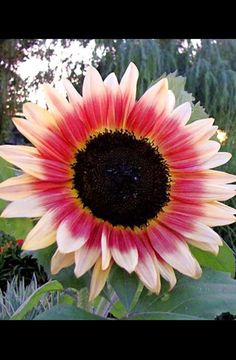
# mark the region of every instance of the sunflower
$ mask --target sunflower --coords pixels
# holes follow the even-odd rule
[[[0,197],[11,202],[2,213],[2,217],[29,217],[41,218],[25,239],[23,250],[35,250],[47,247],[56,241],[57,249],[51,260],[51,270],[53,274],[73,264],[76,277],[80,277],[93,267],[90,289],[90,301],[98,295],[106,283],[111,267],[115,263],[129,273],[135,272],[141,281],[150,291],[159,294],[161,286],[160,275],[167,281],[172,289],[176,282],[174,269],[197,280],[201,275],[201,268],[189,249],[189,244],[217,255],[222,239],[211,227],[235,222],[235,209],[220,203],[234,196],[236,185],[228,184],[236,181],[236,176],[211,169],[226,163],[232,154],[219,152],[220,144],[209,139],[216,133],[217,129],[212,118],[198,120],[186,125],[191,115],[191,105],[187,102],[175,108],[175,96],[168,88],[168,81],[165,77],[148,89],[140,99],[136,102],[136,89],[138,70],[134,64],[130,63],[119,84],[113,72],[103,81],[95,67],[89,67],[85,77],[81,97],[68,80],[64,81],[68,101],[47,83],[44,87],[48,110],[31,103],[24,104],[23,111],[26,118],[13,118],[14,126],[35,146],[5,145],[0,146],[0,156],[24,171],[22,175],[10,178],[0,184]]]

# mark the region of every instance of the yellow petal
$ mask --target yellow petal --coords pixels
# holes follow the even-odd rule
[[[202,250],[210,252],[214,254],[214,255],[218,255],[219,251],[219,245],[215,244],[215,243],[194,241],[195,240],[188,239],[187,242],[192,245]]]
[[[161,261],[156,258],[156,265],[158,269],[159,270],[161,275],[166,281],[170,283],[170,287],[169,290],[170,290],[175,286],[177,279],[176,281],[176,277],[173,268],[163,260]]]
[[[51,111],[54,117],[59,121],[65,117],[69,114],[73,113],[73,109],[72,105],[68,102],[66,98],[59,93],[55,88],[48,84],[43,84],[43,89],[45,96],[46,101],[50,111]]]
[[[236,182],[236,175],[226,173],[226,172],[219,171],[213,170],[206,170],[205,172],[204,170],[204,175],[207,175],[207,180],[213,181],[219,184],[224,184],[229,183]]]
[[[6,180],[1,183],[0,184],[0,198],[1,198],[8,201],[12,201],[20,199],[26,197],[30,195],[34,192],[31,185],[34,181],[34,177],[31,176],[27,174],[23,174],[23,175],[13,177]]]
[[[75,255],[74,252],[66,254],[64,254],[60,253],[58,249],[57,249],[53,256],[51,260],[51,272],[52,274],[56,274],[63,268],[71,266],[75,262],[74,255]]]
[[[79,250],[75,251],[75,264],[76,264],[74,272],[77,278],[78,278],[88,271],[95,263],[97,260],[99,256],[101,251],[99,248],[95,247],[89,247],[85,245],[80,248]]]
[[[205,162],[202,164],[201,165],[201,169],[208,169],[217,167],[224,164],[230,160],[232,156],[232,154],[227,152],[219,152],[210,159]]]
[[[105,284],[112,266],[112,261],[109,266],[106,270],[102,270],[101,265],[102,264],[101,257],[99,257],[94,267],[91,280],[90,287],[89,301],[91,301],[95,299],[99,294],[102,290]]]
[[[167,98],[165,108],[165,113],[168,114],[172,112],[174,108],[175,104],[175,96],[173,92],[174,91],[168,90],[167,94]]]
[[[156,113],[158,115],[162,113],[168,103],[168,80],[165,78],[159,81],[154,85],[149,88],[143,95],[140,99],[139,102],[144,104],[144,106],[149,107],[155,107]]]
[[[1,145],[0,148],[0,156],[2,157],[9,162],[16,166],[20,168],[27,173],[38,178],[43,179],[44,177],[43,175],[44,171],[41,160],[38,158],[39,154],[39,152],[33,147],[17,145]]]
[[[75,235],[71,230],[71,228],[72,224],[68,216],[64,221],[63,220],[60,224],[57,231],[57,240],[58,248],[61,253],[68,253],[73,252],[80,249],[86,242],[88,240],[90,233],[86,232],[83,232],[82,229],[83,224],[81,224],[81,232],[79,228],[78,229],[78,234]]]
[[[26,118],[31,121],[41,126],[51,127],[56,126],[56,120],[50,112],[45,109],[42,108],[36,104],[32,103],[25,103],[23,106],[23,112]]]
[[[75,107],[79,106],[77,105],[82,105],[82,97],[77,91],[70,81],[68,79],[64,79],[63,82],[63,84],[67,92],[68,97],[71,104]]]
[[[47,247],[52,244],[56,241],[56,226],[55,217],[54,213],[50,211],[45,214],[38,222],[34,228],[28,234],[22,247],[23,250],[36,250],[41,249]]]
[[[202,205],[202,209],[204,213],[204,214],[201,218],[201,222],[209,226],[218,226],[230,224],[234,223],[236,221],[236,217],[234,216],[236,213],[236,209],[233,208],[219,202],[215,201],[207,203],[206,203]]]
[[[138,253],[136,247],[130,249],[126,251],[121,251],[117,248],[113,247],[111,249],[111,253],[113,258],[118,265],[123,268],[128,272],[130,273],[134,271],[137,265],[138,261]]]
[[[138,263],[135,269],[135,271],[142,282],[151,292],[159,293],[160,289],[160,275],[158,270],[156,267],[151,255],[150,256],[147,252],[144,259],[138,261]]]
[[[106,270],[108,267],[110,263],[111,257],[111,253],[108,244],[108,236],[107,232],[103,230],[101,239],[101,243],[102,259],[102,270]]]
[[[39,217],[43,216],[46,212],[46,208],[42,205],[42,202],[40,197],[35,195],[32,195],[32,196],[14,201],[7,206],[4,210],[1,215],[1,217],[6,218],[27,217],[31,218],[35,217]]]

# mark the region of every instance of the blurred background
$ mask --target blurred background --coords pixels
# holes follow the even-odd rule
[[[62,92],[64,91],[60,82],[61,78],[69,78],[80,93],[86,67],[90,64],[94,65],[104,78],[109,73],[114,71],[120,79],[130,61],[134,62],[139,69],[140,73],[138,84],[138,97],[145,91],[150,84],[162,75],[177,71],[177,75],[186,76],[186,88],[205,109],[209,116],[215,118],[215,123],[220,127],[217,136],[222,145],[221,151],[230,151],[234,156],[229,163],[218,169],[236,174],[236,152],[235,148],[236,132],[235,122],[236,118],[236,40],[228,39],[92,39],[1,39],[0,43],[0,144],[23,144],[27,142],[17,131],[11,123],[11,118],[16,115],[22,116],[22,104],[27,101],[32,101],[45,108],[44,98],[39,86],[46,81],[54,85]],[[226,242],[235,250],[236,246],[236,224],[217,229]],[[236,208],[236,200],[231,200],[226,203]],[[0,181],[6,178],[5,174],[0,177]],[[3,173],[3,166],[0,170]]]

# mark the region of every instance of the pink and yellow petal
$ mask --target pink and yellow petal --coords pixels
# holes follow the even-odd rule
[[[98,71],[93,67],[89,66],[86,72],[85,78],[84,79],[82,91],[83,95],[83,108],[86,119],[86,121],[89,125],[91,130],[97,130],[102,127],[106,125],[107,121],[108,104],[106,88],[102,79]]]
[[[135,240],[138,252],[138,262],[135,271],[142,283],[152,292],[159,294],[161,286],[160,279],[160,274],[159,270],[156,265],[154,251],[151,249],[149,249],[144,245],[147,244],[148,239],[144,239],[146,240],[146,242],[142,242],[139,238],[140,237],[136,236]]]
[[[217,256],[219,252],[219,245],[215,244],[216,243],[211,243],[196,241],[189,239],[187,239],[188,244],[193,245],[193,246],[205,251],[212,253]]]
[[[122,127],[123,111],[123,104],[121,90],[117,79],[114,73],[112,73],[108,75],[108,77],[104,80],[104,84],[107,92],[108,108],[106,126],[107,129],[109,129],[113,130],[118,128],[118,129]]]
[[[168,83],[167,79],[162,79],[156,84],[149,88],[135,105],[132,112],[129,117],[127,121],[127,128],[132,131],[139,136],[147,136],[152,133],[153,130],[156,123],[160,121],[160,115],[162,119],[166,116],[165,111],[167,102],[168,92]]]
[[[123,109],[122,114],[122,127],[125,128],[128,117],[132,110],[135,104],[137,82],[139,74],[138,70],[134,63],[131,62],[125,72],[121,80],[120,84],[120,88],[122,96]]]
[[[73,159],[75,149],[74,149],[59,136],[57,132],[49,130],[45,127],[40,126],[36,124],[20,118],[13,118],[13,121],[17,129],[35,146],[43,157],[47,159],[59,161],[63,163],[67,163]]]
[[[201,269],[198,263],[191,253],[185,241],[178,234],[162,225],[157,223],[148,227],[148,235],[152,245],[156,252],[169,264],[174,268],[184,274],[193,278],[198,279],[201,275]]]
[[[65,81],[66,89],[70,99],[73,99],[71,104],[54,88],[47,84],[44,85],[44,88],[49,109],[57,120],[58,134],[65,142],[70,144],[73,147],[79,146],[83,142],[85,141],[88,134],[88,128],[89,128],[85,122],[85,116],[82,104],[82,97],[79,102],[80,95],[74,90],[72,95],[72,87],[71,83],[69,88],[68,82]],[[75,95],[75,91],[77,95],[76,99],[77,99],[75,108],[74,110],[73,104],[75,101]]]
[[[193,145],[201,143],[208,140],[212,136],[214,135],[218,127],[216,126],[212,126],[214,119],[208,118],[210,119],[204,119],[198,120],[186,126],[179,131],[174,132],[171,136],[168,136],[162,139],[161,145],[166,155],[173,153],[175,153],[176,149],[180,148],[184,150],[189,149],[189,145],[193,146]]]
[[[103,225],[102,233],[101,238],[101,248],[102,256],[101,254],[102,262],[102,270],[106,270],[108,267],[110,263],[111,259],[111,252],[109,246],[109,238],[111,231],[111,226],[109,226],[109,224],[105,222]]]
[[[116,263],[130,273],[134,271],[137,265],[138,261],[138,253],[137,248],[129,232],[118,228],[113,228],[110,234],[109,241],[109,247],[113,258]]]
[[[167,263],[163,260],[159,254],[155,253],[156,257],[155,261],[156,265],[157,268],[163,278],[170,284],[169,291],[174,287],[177,281],[176,278],[175,273],[172,267]]]
[[[84,212],[83,212],[78,208],[71,212],[60,224],[57,231],[57,240],[58,248],[61,253],[69,253],[80,249],[88,240],[94,225],[94,221],[93,218]]]
[[[99,225],[95,226],[92,230],[88,240],[79,250],[75,251],[75,264],[76,264],[74,272],[75,272],[76,277],[80,277],[81,276],[91,268],[95,263],[100,255],[101,251],[101,241],[102,231],[102,227],[99,223]]]

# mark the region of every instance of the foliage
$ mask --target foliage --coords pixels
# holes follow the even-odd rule
[[[39,288],[34,291],[25,301],[14,313],[11,317],[10,319],[13,320],[20,320],[24,319],[27,314],[33,309],[36,307],[39,302],[43,294],[53,291],[61,291],[63,288],[61,284],[57,281],[52,281],[43,285]]]
[[[133,320],[146,320],[150,319],[155,320],[176,320],[180,319],[185,320],[198,320],[215,319],[216,316],[221,314],[222,312],[229,311],[233,314],[236,314],[236,281],[231,278],[229,274],[221,272],[217,272],[205,269],[200,280],[189,279],[184,276],[180,276],[176,286],[171,292],[167,292],[167,288],[163,286],[161,293],[158,296],[154,295],[148,295],[148,292],[144,289],[139,299],[138,303],[132,311],[127,317]]]
[[[25,218],[23,222],[22,219],[18,218],[12,218],[6,219],[0,218],[0,230],[7,234],[12,236],[16,238],[17,239],[24,239],[33,226],[33,221],[30,219]],[[18,169],[13,168],[11,164],[4,160],[5,159],[0,158],[0,180],[1,182],[7,179],[7,178],[15,176],[21,173]],[[6,207],[7,203],[6,201],[0,199],[0,212],[2,212],[5,207]]]
[[[21,306],[37,291],[38,287],[37,279],[34,274],[31,281],[28,285],[26,285],[23,277],[20,281],[16,275],[11,281],[7,283],[7,287],[5,292],[0,288],[0,320],[6,320],[10,319]],[[44,295],[43,295],[36,306],[29,311],[24,318],[26,320],[31,320],[39,314],[45,311],[55,305],[59,303],[59,292],[50,293],[52,292],[48,292]]]
[[[195,258],[198,260],[199,264],[205,267],[208,267],[214,270],[226,272],[230,273],[232,277],[235,277],[235,257],[232,251],[228,245],[224,242],[223,241],[223,246],[220,247],[218,255],[216,256],[213,254],[206,251],[204,251],[192,246],[190,246],[191,251]]]
[[[73,305],[61,304],[63,305],[57,305],[37,316],[34,320],[106,320],[101,317],[97,315],[88,312]]]
[[[36,259],[31,255],[26,254],[22,253],[21,247],[18,244],[14,238],[1,232],[0,235],[0,243],[5,244],[1,246],[0,259],[0,287],[4,292],[7,287],[7,283],[17,276],[20,281],[23,277],[25,285],[30,284],[33,274],[34,275],[39,285],[44,284],[48,279],[43,267],[39,265]]]

